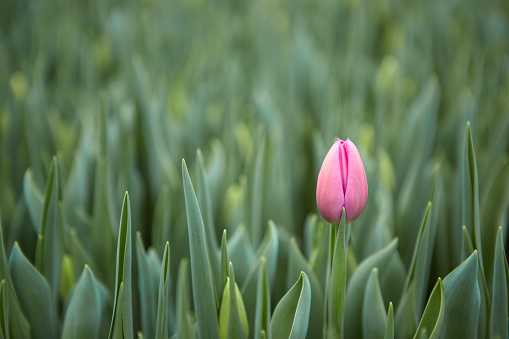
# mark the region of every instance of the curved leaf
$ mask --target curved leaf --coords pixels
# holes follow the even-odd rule
[[[187,315],[189,311],[189,297],[188,288],[189,284],[188,273],[188,268],[189,264],[188,260],[184,258],[180,262],[178,274],[177,292],[177,311],[176,316],[177,330],[178,338],[183,339],[189,339],[194,338],[194,332]]]
[[[364,296],[362,322],[362,332],[363,338],[369,339],[384,338],[385,330],[387,321],[386,318],[386,313],[384,303],[381,292],[378,277],[378,269],[374,268],[371,272],[370,276],[366,285],[366,288]]]
[[[480,291],[478,281],[478,256],[476,250],[470,256],[443,280],[445,299],[445,303],[444,324],[441,337],[446,338],[458,337],[459,338],[477,338],[479,312],[480,310]]]
[[[48,283],[38,271],[31,264],[22,253],[16,242],[10,256],[9,263],[9,267],[12,279],[21,307],[25,313],[31,326],[31,334],[32,338],[51,338],[56,337],[57,331],[57,321],[55,305],[53,303],[51,292]]]
[[[98,285],[90,269],[85,266],[84,270],[73,291],[65,316],[62,333],[62,339],[68,338],[72,339],[87,338],[98,338],[100,333],[101,313],[102,309],[99,290],[97,286]]]
[[[491,320],[490,327],[491,325],[490,333],[492,337],[497,337],[501,339],[508,339],[508,330],[509,326],[508,319],[508,285],[506,273],[506,268],[507,262],[503,242],[502,227],[499,227],[497,234],[496,241],[494,261],[493,289],[492,300]]]
[[[159,284],[159,290],[157,311],[156,322],[156,332],[155,338],[162,339],[168,338],[168,313],[169,311],[168,300],[170,292],[170,279],[169,244],[170,243],[166,242],[165,251],[164,251]]]
[[[311,289],[308,278],[304,272],[301,272],[299,279],[291,289],[282,298],[275,308],[271,323],[272,338],[284,339],[288,338],[295,339],[305,339],[308,328],[309,315],[311,307]]]
[[[43,201],[44,196],[43,195],[36,183],[33,176],[33,172],[30,168],[26,170],[23,181],[23,191],[29,213],[30,219],[35,231],[38,233],[40,232],[40,221],[42,213]]]
[[[256,311],[255,317],[254,338],[259,339],[262,337],[262,333],[264,333],[266,338],[271,339],[272,337],[270,329],[270,317],[271,313],[270,288],[266,266],[266,262],[265,257],[262,257],[260,267],[259,265],[259,270],[257,288]]]
[[[394,339],[394,317],[393,306],[392,302],[390,302],[387,316],[385,330],[384,339]]]
[[[373,254],[362,262],[354,273],[349,282],[346,293],[345,308],[349,312],[345,312],[344,319],[345,338],[359,338],[363,335],[359,332],[362,326],[362,304],[364,297],[366,283],[373,268],[377,267],[381,275],[382,275],[397,249],[398,239],[394,239],[391,243],[381,250]]]
[[[199,338],[219,338],[219,330],[217,314],[217,295],[215,289],[213,275],[203,221],[198,203],[184,159],[182,162],[182,172],[188,227],[189,243],[191,255],[191,264],[192,284],[198,332]]]
[[[422,337],[422,332],[425,328],[426,334],[429,333],[429,337],[426,338],[434,339],[438,339],[441,333],[443,325],[445,309],[445,301],[444,290],[442,281],[439,277],[438,280],[430,296],[422,317],[418,327],[414,338]]]

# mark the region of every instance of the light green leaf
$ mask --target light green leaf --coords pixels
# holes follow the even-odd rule
[[[188,268],[189,264],[188,260],[184,258],[180,262],[178,274],[177,292],[177,311],[176,315],[177,331],[177,338],[184,339],[189,339],[194,338],[194,331],[187,316],[189,311],[189,304],[190,306],[188,288],[189,284],[188,273]]]
[[[99,337],[102,313],[101,298],[98,285],[90,269],[86,265],[76,286],[73,291],[64,319],[62,333],[62,339],[97,338]]]
[[[497,234],[496,241],[494,261],[493,289],[492,300],[493,300],[491,312],[490,333],[492,337],[497,337],[501,339],[508,339],[508,330],[509,326],[508,319],[508,285],[506,273],[506,268],[507,262],[504,248],[502,227],[499,227]]]
[[[271,323],[272,338],[291,339],[304,339],[307,333],[308,327],[309,316],[311,308],[311,289],[308,278],[303,271],[295,284],[283,297],[276,306]]]
[[[109,338],[116,338],[115,331],[117,331],[117,335],[122,335],[128,339],[133,339],[133,331],[132,296],[132,283],[131,279],[132,265],[132,253],[131,216],[129,194],[126,192],[124,199],[121,216],[118,238],[116,267],[115,282],[115,295],[112,319],[110,329]],[[122,296],[119,292],[122,285]],[[122,308],[119,311],[120,304]],[[117,315],[122,314],[120,318]]]
[[[261,141],[256,141],[257,152],[252,175],[251,198],[251,210],[250,208],[251,220],[250,229],[253,243],[256,245],[260,240],[263,229],[262,218],[262,210],[263,194],[264,180],[265,146],[265,137],[264,135],[260,137]]]
[[[387,316],[385,330],[384,339],[394,339],[394,317],[393,306],[392,302],[390,302]]]
[[[442,281],[439,277],[438,280],[430,296],[427,304],[421,319],[414,338],[418,338],[421,334],[423,329],[426,329],[426,334],[429,333],[429,339],[438,339],[441,333],[443,325],[445,309],[445,301],[444,290]]]
[[[271,308],[270,291],[270,286],[267,273],[266,262],[265,257],[261,257],[261,262],[259,267],[257,288],[256,309],[255,315],[254,338],[259,339],[263,336],[266,338],[271,339],[272,337],[270,329]]]
[[[223,288],[227,281],[228,273],[228,254],[227,247],[226,234],[226,230],[223,230],[223,232],[221,244],[221,256],[220,260],[221,276],[220,280],[221,292],[222,293]],[[222,299],[222,294],[220,295],[221,299]]]
[[[159,286],[158,304],[157,308],[156,327],[156,332],[155,338],[162,339],[168,339],[168,311],[169,305],[168,305],[170,290],[170,277],[169,244],[167,241],[163,257]]]
[[[359,332],[362,326],[362,304],[364,299],[365,287],[372,270],[375,266],[379,269],[380,275],[383,275],[386,268],[397,249],[398,239],[394,239],[391,243],[381,250],[373,254],[362,262],[354,273],[349,282],[346,293],[345,308],[349,312],[345,312],[344,318],[345,330],[345,338],[359,338],[363,335]]]
[[[182,173],[188,225],[189,244],[191,253],[191,264],[192,284],[196,316],[198,327],[198,334],[200,338],[219,338],[219,330],[217,314],[217,295],[215,289],[213,274],[207,244],[205,230],[199,206],[184,159],[182,162]]]
[[[13,283],[21,306],[31,326],[31,334],[32,338],[52,338],[56,337],[57,331],[57,320],[55,304],[53,304],[53,297],[47,282],[25,257],[22,253],[17,244],[15,244],[11,253],[9,261],[9,267]]]
[[[476,250],[469,257],[445,278],[443,282],[445,298],[445,304],[444,323],[441,338],[449,338],[453,337],[466,338],[477,338],[479,312],[480,310],[480,291],[478,281],[478,256]]]
[[[32,170],[30,168],[26,170],[23,182],[23,190],[25,197],[27,206],[32,224],[36,233],[40,233],[40,222],[42,213],[43,201],[43,194],[40,190],[35,181]]]
[[[369,339],[384,338],[385,330],[387,321],[386,318],[386,312],[380,288],[378,277],[378,269],[374,268],[371,273],[366,285],[366,290],[364,296],[363,306],[362,331],[363,338]]]
[[[245,309],[240,291],[235,283],[235,279],[232,262],[229,263],[229,275],[223,294],[219,320],[220,324],[220,334],[222,339],[230,338],[234,339],[239,338],[248,338],[249,330]],[[235,294],[236,298],[230,297]]]
[[[288,258],[289,258],[287,276],[287,289],[291,288],[292,282],[298,279],[299,272],[304,272],[308,276],[310,283],[313,298],[311,301],[311,310],[309,324],[308,337],[313,337],[322,332],[323,322],[324,302],[324,292],[314,272],[310,267],[300,250],[296,242],[295,238],[291,238],[290,242]]]

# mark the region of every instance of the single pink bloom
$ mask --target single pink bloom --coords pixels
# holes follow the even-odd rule
[[[318,209],[323,218],[332,223],[336,224],[340,222],[343,208],[345,208],[346,218],[347,223],[351,222],[359,217],[366,205],[368,193],[368,188],[366,176],[363,164],[358,151],[353,142],[348,139],[345,141],[337,139],[327,154],[324,160],[318,177],[316,197]]]

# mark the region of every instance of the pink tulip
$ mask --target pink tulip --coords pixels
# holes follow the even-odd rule
[[[351,222],[359,217],[366,205],[368,193],[368,188],[366,176],[363,164],[358,151],[353,142],[348,139],[345,141],[338,139],[332,146],[325,158],[318,176],[316,197],[318,209],[323,218],[331,223],[336,224],[340,222],[343,208],[345,208],[346,218],[347,223]]]

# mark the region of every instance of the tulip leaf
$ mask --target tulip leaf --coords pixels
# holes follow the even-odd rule
[[[184,258],[180,263],[178,273],[177,292],[177,311],[176,316],[177,330],[178,338],[187,339],[194,338],[194,332],[187,315],[189,311],[189,304],[190,306],[188,287],[189,286],[188,271],[189,264],[188,260]]]
[[[248,338],[249,328],[247,321],[246,313],[241,294],[235,282],[235,278],[232,264],[230,261],[229,268],[229,276],[224,289],[220,313],[220,337],[223,339],[230,338],[234,339],[239,338]]]
[[[223,290],[224,286],[226,283],[228,275],[228,254],[227,247],[226,234],[226,230],[223,230],[223,233],[221,243],[221,255],[220,262],[221,274],[220,281],[221,291]],[[221,297],[222,299],[222,294]]]
[[[99,288],[91,270],[86,265],[76,286],[73,291],[65,316],[63,324],[62,335],[62,339],[71,338],[99,338],[102,311],[101,298]]]
[[[436,339],[440,338],[444,320],[445,306],[445,302],[444,289],[442,281],[439,277],[438,280],[430,296],[427,304],[424,311],[415,335],[414,338],[422,337],[424,328],[426,331],[426,336],[428,332],[430,336],[425,338]]]
[[[172,229],[171,216],[171,211],[170,194],[169,190],[168,185],[163,185],[161,191],[157,200],[155,209],[154,214],[152,226],[152,241],[151,243],[154,247],[159,255],[160,257],[164,252],[165,242],[172,239],[171,234]],[[144,332],[148,339],[152,337],[148,333]]]
[[[143,243],[141,238],[141,234],[137,231],[136,244],[136,253],[138,272],[138,283],[140,298],[140,315],[142,332],[145,333],[148,338],[155,338],[155,325],[154,320],[157,316],[157,297],[156,293],[158,286],[157,280],[161,273],[161,266],[160,261],[156,270],[151,269],[153,265],[147,254],[145,252]]]
[[[469,233],[466,227],[463,224],[462,228],[463,238],[463,246],[462,254],[464,259],[468,258],[474,251],[474,247],[471,240]]]
[[[467,176],[465,168],[463,166],[463,218],[464,222],[471,233],[474,247],[478,251],[479,265],[479,271],[478,276],[481,293],[481,309],[479,321],[479,333],[482,337],[486,333],[489,337],[489,323],[491,308],[491,301],[486,280],[482,247],[480,218],[479,201],[479,186],[477,166],[475,153],[471,131],[470,122],[467,122],[465,140],[465,150],[467,156],[469,175],[469,184],[466,183]],[[466,223],[468,219],[473,226],[473,231]],[[465,161],[462,162],[465,166]]]
[[[26,201],[27,206],[29,213],[30,219],[35,231],[40,234],[40,222],[42,213],[43,201],[44,196],[40,189],[37,185],[34,178],[32,169],[27,169],[24,176],[23,185],[23,191]]]
[[[394,318],[393,305],[390,301],[386,321],[384,336],[384,339],[394,339]]]
[[[20,305],[24,312],[31,326],[31,334],[32,338],[52,338],[56,337],[57,331],[57,318],[55,306],[49,285],[42,275],[35,269],[22,253],[17,244],[15,244],[12,250],[9,261],[9,267],[12,279]]]
[[[63,225],[61,205],[61,188],[59,170],[58,172],[57,158],[53,157],[44,194],[44,199],[39,230],[40,230],[36,250],[36,267],[46,279],[51,289],[53,299],[55,303],[58,297],[61,271],[64,247],[63,230]]]
[[[474,251],[468,258],[446,277],[443,281],[445,300],[445,304],[444,323],[442,333],[442,338],[449,338],[453,337],[464,338],[478,338],[478,322],[480,307],[480,291],[478,281],[478,258],[477,251]]]
[[[209,254],[215,281],[216,283],[216,291],[220,291],[222,287],[220,284],[220,277],[221,271],[219,265],[220,258],[217,256],[218,248],[219,250],[214,223],[213,209],[210,188],[210,187],[206,173],[205,166],[201,150],[197,149],[197,197],[203,219],[206,235],[207,245],[209,249]]]
[[[314,272],[310,267],[300,250],[296,242],[295,238],[291,238],[290,242],[288,258],[287,284],[286,285],[287,289],[291,288],[292,282],[298,279],[299,272],[304,272],[308,277],[310,284],[313,297],[311,301],[311,310],[309,324],[308,337],[317,335],[321,330],[323,325],[324,297],[322,288]]]
[[[263,188],[264,186],[264,177],[265,147],[265,136],[260,136],[261,141],[257,143],[257,152],[254,164],[252,177],[251,200],[251,207],[250,211],[251,219],[250,229],[253,243],[256,245],[260,240],[263,228],[262,217]]]
[[[219,338],[219,330],[217,314],[217,295],[215,289],[214,281],[210,258],[208,250],[205,230],[197,198],[184,160],[182,162],[182,171],[186,210],[188,227],[189,243],[191,255],[191,266],[192,284],[196,317],[198,328],[198,334],[200,338]]]
[[[494,262],[493,290],[492,299],[491,319],[490,326],[491,326],[490,333],[492,337],[497,337],[503,339],[508,339],[508,330],[509,326],[508,319],[508,284],[506,272],[507,261],[503,242],[502,227],[499,227],[496,239]]]
[[[366,285],[363,304],[362,325],[362,332],[363,338],[370,338],[374,339],[378,338],[383,339],[385,334],[386,322],[387,324],[386,316],[386,312],[378,278],[378,269],[374,268],[371,272]]]
[[[309,315],[311,308],[311,289],[308,278],[303,271],[295,284],[283,297],[276,306],[273,315],[271,323],[272,338],[291,339],[305,339],[308,328]]]
[[[132,254],[131,213],[129,195],[126,191],[124,198],[118,236],[115,282],[115,293],[113,310],[113,314],[110,327],[109,338],[112,339],[122,335],[127,339],[133,338],[132,290],[131,271],[132,273]]]
[[[249,235],[244,225],[240,225],[235,231],[231,238],[227,241],[227,250],[230,261],[232,261],[238,269],[236,271],[237,281],[242,285],[245,281],[249,273],[253,266],[253,262],[255,259],[255,253],[252,246]]]
[[[267,273],[266,262],[265,257],[261,257],[261,262],[259,267],[257,288],[256,307],[255,317],[254,336],[255,339],[259,339],[262,337],[262,333],[264,333],[265,337],[271,339],[272,337],[270,329],[271,308],[270,291],[270,286]]]
[[[157,311],[156,324],[156,332],[155,338],[160,339],[164,339],[168,338],[168,315],[169,309],[168,302],[170,291],[170,279],[169,244],[167,241],[163,257],[160,278],[159,287],[159,291]]]
[[[366,285],[373,268],[377,267],[381,275],[383,275],[390,260],[397,250],[398,240],[394,239],[391,243],[381,250],[373,254],[361,262],[359,266],[351,278],[347,287],[345,305],[345,309],[349,310],[344,314],[345,333],[345,338],[362,338],[360,331],[362,327],[362,307]]]

